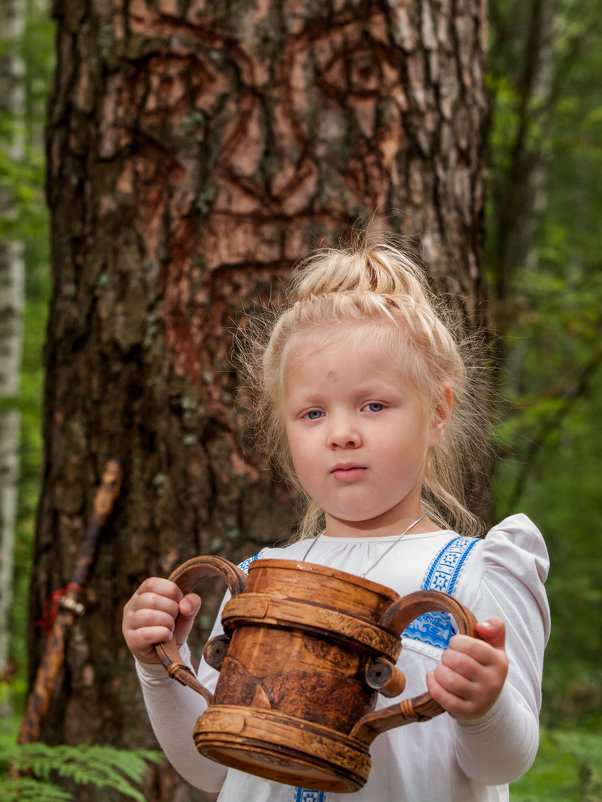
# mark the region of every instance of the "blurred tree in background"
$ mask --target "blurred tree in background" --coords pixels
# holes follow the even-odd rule
[[[0,59],[15,53],[25,69],[21,77],[23,93],[21,108],[17,114],[0,109],[0,190],[11,197],[13,205],[11,215],[0,218],[0,239],[5,244],[13,242],[22,243],[25,268],[25,302],[21,368],[16,407],[20,415],[18,508],[14,558],[14,580],[15,596],[11,619],[12,638],[6,671],[20,699],[24,694],[26,679],[23,672],[26,661],[25,642],[22,637],[27,625],[27,596],[31,566],[32,537],[38,500],[41,451],[41,399],[42,387],[41,354],[45,333],[50,285],[48,237],[48,215],[44,198],[44,161],[43,134],[50,77],[54,62],[54,30],[46,0],[19,0],[19,10],[25,16],[19,43],[0,30]],[[16,130],[21,138],[19,159],[11,152]],[[3,13],[10,13],[12,2],[3,3]],[[0,695],[4,696],[7,686],[0,684]]]
[[[488,76],[492,102],[487,256],[493,317],[500,335],[501,372],[498,379],[503,398],[497,435],[499,461],[493,489],[497,518],[520,508],[531,515],[545,534],[553,563],[548,588],[554,618],[544,678],[545,698],[542,720],[550,725],[600,724],[602,713],[601,631],[602,565],[598,534],[602,521],[599,483],[601,435],[597,423],[602,404],[602,303],[602,263],[599,234],[602,205],[602,98],[598,87],[602,61],[602,27],[597,3],[568,0],[535,0],[525,3],[490,2],[491,47]]]

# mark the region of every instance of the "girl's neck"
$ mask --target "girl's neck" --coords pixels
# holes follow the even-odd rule
[[[324,535],[331,537],[349,538],[384,537],[399,536],[406,532],[410,534],[422,534],[440,530],[439,526],[426,516],[422,517],[422,510],[417,510],[414,517],[409,516],[393,521],[345,521],[326,514],[326,524]]]

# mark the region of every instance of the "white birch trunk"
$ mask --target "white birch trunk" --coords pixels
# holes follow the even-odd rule
[[[22,346],[22,324],[24,301],[24,247],[22,242],[0,242],[0,400],[2,404],[0,411],[0,676],[6,671],[9,652],[10,618],[13,589],[13,562],[19,467],[19,441],[20,417],[17,407]],[[8,154],[15,161],[22,160],[24,152],[24,132],[23,121],[25,113],[24,78],[25,66],[19,52],[19,44],[23,35],[25,23],[25,4],[20,0],[0,0],[0,27],[6,46],[6,53],[0,65],[0,106],[11,121],[13,132]],[[0,215],[5,219],[15,215],[9,189],[5,189],[0,195]]]
[[[20,422],[19,411],[9,410],[0,413],[0,675],[5,673],[8,661],[10,634],[10,616],[12,599],[14,535],[17,507],[17,488],[19,469],[18,435]]]

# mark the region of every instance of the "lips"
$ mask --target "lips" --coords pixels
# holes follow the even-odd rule
[[[341,464],[337,465],[332,469],[331,473],[338,481],[345,482],[353,482],[364,476],[366,469],[365,467],[354,463],[349,463],[347,464]]]

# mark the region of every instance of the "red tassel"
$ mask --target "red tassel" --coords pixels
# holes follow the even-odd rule
[[[67,585],[51,593],[45,601],[42,607],[42,618],[35,622],[35,625],[43,628],[48,634],[50,633],[60,605],[59,602],[60,598],[68,592],[73,591],[79,593],[83,592],[83,587],[74,583],[68,583]]]

